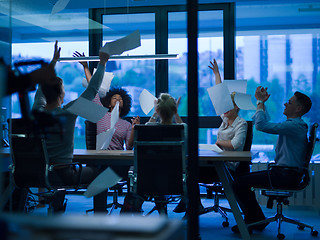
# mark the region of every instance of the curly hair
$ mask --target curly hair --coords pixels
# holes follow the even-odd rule
[[[125,89],[121,88],[111,88],[105,97],[101,98],[101,102],[103,105],[103,106],[108,108],[110,104],[112,96],[116,94],[120,95],[123,101],[123,106],[120,113],[120,117],[123,117],[127,115],[130,111],[132,104],[132,99],[131,97]]]

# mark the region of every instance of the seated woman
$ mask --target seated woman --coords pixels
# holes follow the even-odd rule
[[[234,93],[232,93],[231,96],[234,108],[221,115],[222,122],[218,130],[216,145],[222,149],[229,151],[242,151],[245,144],[246,137],[247,131],[247,122],[242,118],[238,114],[240,110],[236,104],[234,100]],[[211,183],[218,178],[214,167],[200,167],[199,174],[200,182]],[[239,162],[228,162],[227,165],[232,175],[241,175],[250,171],[249,165],[245,164],[243,165],[239,165]],[[208,67],[213,70],[215,77],[215,81],[216,85],[222,83],[221,78],[219,71],[218,64],[214,58],[213,64],[210,60],[210,64]],[[186,205],[184,201],[180,201],[180,202],[177,206],[173,211],[177,213],[186,212]],[[199,208],[200,213],[204,210],[201,204]]]
[[[132,124],[127,121],[123,119],[130,111],[132,103],[131,97],[125,89],[121,88],[112,88],[107,92],[106,96],[102,97],[97,93],[93,101],[99,105],[109,108],[109,112],[104,116],[97,122],[97,135],[109,129],[111,124],[111,113],[114,109],[118,101],[119,103],[119,119],[115,125],[115,132],[112,137],[111,141],[109,145],[108,150],[124,150],[124,144],[127,150],[131,150],[133,147],[133,140],[134,135],[133,131],[134,125],[140,123],[140,117],[138,116],[132,119]],[[128,167],[114,166],[112,168],[120,177],[127,178]],[[91,78],[91,74],[87,62],[82,61],[78,62],[83,66],[87,82],[90,83]],[[85,55],[80,53],[76,51],[73,55],[75,57],[84,57]]]
[[[159,98],[155,102],[155,111],[154,113],[146,124],[147,125],[161,124],[165,125],[180,124],[184,125],[185,136],[187,136],[187,124],[183,123],[177,111],[180,100],[180,96],[176,102],[173,97],[166,93],[162,93]],[[124,206],[121,211],[121,213],[136,212],[142,212],[141,207],[144,201],[143,196],[139,196],[133,193],[129,193],[125,198],[124,202]],[[160,122],[157,121],[158,117],[159,117]]]

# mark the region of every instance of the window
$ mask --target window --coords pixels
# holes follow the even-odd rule
[[[295,91],[300,91],[310,96],[313,102],[313,106],[310,112],[302,118],[310,125],[314,122],[319,122],[319,82],[320,76],[319,71],[320,37],[319,18],[314,17],[319,15],[319,12],[305,11],[300,10],[309,8],[310,3],[297,4],[268,4],[250,5],[248,6],[239,4],[236,9],[237,14],[236,23],[237,29],[236,36],[236,74],[238,79],[248,79],[248,90],[254,95],[255,88],[259,85],[267,86],[271,95],[266,105],[271,117],[272,121],[277,122],[285,120],[285,116],[283,115],[284,103],[292,96]],[[260,159],[267,160],[272,160],[274,157],[274,151],[277,137],[254,130],[253,150],[258,150],[264,152]],[[316,145],[314,153],[319,158],[320,147]],[[254,113],[245,113],[248,117]]]

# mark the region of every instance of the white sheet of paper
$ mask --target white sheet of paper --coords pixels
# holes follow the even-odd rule
[[[106,108],[95,103],[89,100],[82,97],[80,97],[68,108],[67,109],[68,111],[74,114],[76,114],[92,122],[96,123],[108,112],[108,108]]]
[[[65,9],[65,8],[68,4],[70,0],[58,0],[54,5],[52,9],[51,15],[53,15]]]
[[[199,144],[199,149],[204,150],[211,150],[218,153],[219,153],[224,151],[215,144]]]
[[[104,97],[109,90],[110,88],[111,82],[114,77],[114,74],[111,72],[105,72],[103,78],[99,91],[99,95],[100,97]],[[87,78],[83,78],[82,82],[82,86],[86,88],[87,88],[88,84],[88,83],[86,79]],[[96,71],[96,68],[94,68],[93,73],[93,75]]]
[[[84,195],[85,196],[88,198],[92,197],[104,191],[118,183],[121,179],[121,177],[116,174],[109,166],[106,170],[105,170],[100,174],[90,183],[85,192]]]
[[[237,91],[234,97],[235,102],[240,109],[245,110],[255,110],[256,108],[256,106],[254,106],[251,99],[251,95],[249,94],[239,93]]]
[[[119,102],[116,102],[116,104],[114,108],[111,113],[111,119],[110,128],[114,128],[114,127],[116,123],[119,119]]]
[[[158,99],[149,92],[145,88],[141,93],[139,97],[139,101],[141,108],[146,115],[153,109],[154,105],[154,101]]]
[[[227,84],[227,86],[229,90],[230,93],[235,92],[246,93],[247,87],[247,80],[224,80],[223,83]]]
[[[216,85],[207,89],[209,96],[216,112],[216,114],[220,116],[222,114],[234,108],[234,106],[228,89],[226,84],[223,83],[219,84]]]
[[[96,140],[96,150],[106,150],[108,148],[111,141],[113,135],[115,131],[115,128],[111,128],[97,135]]]
[[[101,51],[109,54],[110,55],[119,55],[126,51],[134,49],[140,46],[141,46],[141,42],[140,33],[138,29],[127,36],[111,42],[107,42],[100,50]]]

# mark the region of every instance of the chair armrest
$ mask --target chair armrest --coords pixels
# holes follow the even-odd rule
[[[66,168],[70,166],[71,166],[75,165],[74,166],[78,165],[80,169],[81,168],[82,170],[82,164],[81,164],[78,162],[73,162],[71,163],[64,163],[54,164],[49,166],[49,171],[51,171],[59,169]]]
[[[49,167],[49,171],[52,171],[65,168],[72,166],[79,166],[78,176],[76,177],[78,177],[76,187],[75,185],[75,190],[78,190],[80,186],[81,182],[82,168],[82,164],[78,162],[73,162],[71,163],[62,163],[51,165]]]

